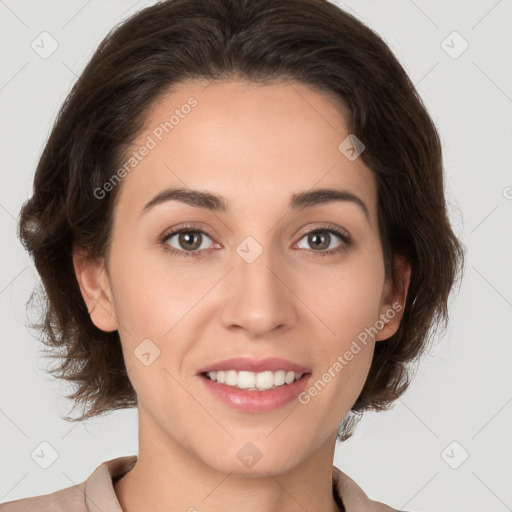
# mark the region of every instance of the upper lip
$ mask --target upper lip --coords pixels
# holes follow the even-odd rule
[[[277,370],[293,371],[296,373],[310,373],[311,369],[299,364],[291,361],[279,358],[268,358],[260,360],[251,359],[246,357],[236,357],[213,363],[199,369],[198,374],[216,371],[236,370],[237,371],[248,371],[256,373],[266,371],[279,371]]]

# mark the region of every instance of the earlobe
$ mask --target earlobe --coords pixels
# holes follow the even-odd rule
[[[84,250],[80,249],[74,249],[73,254],[73,263],[75,272],[82,296],[86,304],[91,320],[95,326],[104,331],[109,332],[117,330],[117,323],[111,289],[108,276],[103,261],[92,260]]]
[[[411,275],[411,266],[409,260],[403,255],[396,255],[394,259],[394,264],[398,282],[394,288],[390,283],[381,306],[380,317],[380,321],[384,324],[375,337],[375,341],[382,341],[387,339],[394,335],[398,329],[404,313],[406,301]]]

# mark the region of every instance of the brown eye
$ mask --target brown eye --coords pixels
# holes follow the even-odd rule
[[[180,246],[190,250],[194,250],[199,248],[201,244],[201,237],[202,235],[195,232],[181,232],[178,237],[178,242]]]
[[[316,249],[323,250],[327,249],[329,247],[331,238],[329,234],[321,234],[317,232],[315,233],[311,233],[307,235],[309,244]]]
[[[347,236],[331,228],[327,229],[323,228],[318,228],[305,234],[301,240],[306,239],[306,243],[309,247],[298,246],[301,248],[309,249],[315,252],[331,253],[343,249],[349,245],[349,240]],[[333,236],[342,241],[334,247],[329,248],[333,241]]]
[[[181,230],[168,234],[163,241],[177,251],[190,252],[208,248],[208,246],[202,247],[204,241],[204,237],[210,238],[207,234],[199,230]],[[174,245],[170,242],[175,238]]]

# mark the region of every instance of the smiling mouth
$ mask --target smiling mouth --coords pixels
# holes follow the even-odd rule
[[[200,375],[210,381],[244,391],[267,391],[291,385],[311,375],[309,372],[301,373],[291,371],[287,372],[280,370],[276,372],[271,371],[255,372],[229,370],[227,371],[220,371],[202,372]]]

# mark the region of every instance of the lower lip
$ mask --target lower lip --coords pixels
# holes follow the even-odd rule
[[[236,387],[230,386],[213,381],[203,375],[198,375],[212,394],[226,404],[241,411],[258,413],[271,411],[277,409],[294,400],[296,400],[298,395],[303,391],[307,384],[311,375],[309,373],[303,375],[300,379],[290,384],[280,386],[271,390],[259,391],[252,391],[240,389]]]

